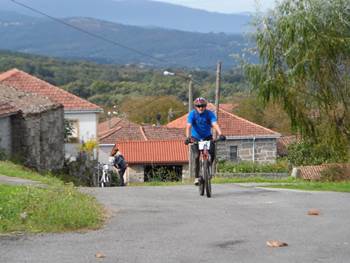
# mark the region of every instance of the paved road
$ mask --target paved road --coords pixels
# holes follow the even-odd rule
[[[39,182],[26,179],[16,177],[12,177],[1,175],[0,176],[0,184],[20,185],[29,185],[40,186],[44,186],[44,184],[39,183]]]
[[[277,263],[292,262],[349,262],[350,254],[350,194],[285,191],[277,191],[234,185],[214,185],[214,198],[209,199],[198,196],[195,188],[191,186],[159,187],[136,187],[100,189],[83,189],[93,194],[111,210],[113,215],[106,226],[102,230],[83,233],[33,235],[0,237],[0,262],[10,263],[15,262],[46,262],[59,263],[72,262],[76,263],[99,262],[140,262],[144,263],[191,262],[250,262],[254,263],[261,262]],[[266,240],[276,239],[289,243],[288,247],[274,249],[266,247]],[[308,216],[307,211],[311,208],[318,208],[321,212],[321,216]],[[95,259],[96,252],[102,252],[106,257],[102,259]]]

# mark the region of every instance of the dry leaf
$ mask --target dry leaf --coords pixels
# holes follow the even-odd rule
[[[284,242],[276,240],[270,240],[266,242],[267,246],[270,247],[276,248],[277,247],[283,247],[288,246],[288,244]]]
[[[308,215],[315,216],[316,216],[320,215],[320,211],[316,209],[311,209],[308,211]]]
[[[105,255],[100,252],[97,252],[95,255],[96,258],[105,258]]]

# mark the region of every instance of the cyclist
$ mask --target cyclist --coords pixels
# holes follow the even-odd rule
[[[194,141],[209,140],[213,139],[211,128],[215,129],[218,135],[220,140],[225,140],[226,138],[222,133],[220,128],[217,122],[217,118],[215,114],[211,111],[207,109],[207,99],[200,97],[194,100],[195,109],[190,112],[188,116],[186,130],[186,139],[185,144],[188,144]],[[192,143],[191,147],[194,157],[195,161],[194,165],[195,173],[195,180],[194,184],[197,185],[199,184],[199,152],[198,145]],[[209,152],[211,156],[211,160],[214,160],[215,156],[215,147],[210,147]]]
[[[112,157],[114,157],[113,164],[114,168],[118,170],[119,178],[119,186],[125,186],[124,178],[124,174],[128,166],[123,155],[120,153],[119,149],[115,146],[112,151],[111,154]]]

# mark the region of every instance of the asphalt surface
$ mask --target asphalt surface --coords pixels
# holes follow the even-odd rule
[[[0,236],[0,262],[8,263],[15,262],[50,262],[57,263],[72,262],[76,263],[99,262],[140,262],[144,263],[191,262],[267,262],[271,263],[296,262],[350,262],[350,194],[325,192],[277,191],[237,185],[213,185],[213,198],[200,197],[195,186],[99,188],[82,190],[92,194],[110,210],[112,215],[103,229],[96,231],[62,234]],[[266,240],[278,240],[288,243],[288,247],[278,248],[269,248],[266,244]],[[320,209],[320,216],[310,216],[306,213],[312,208]],[[106,257],[96,258],[98,252]]]

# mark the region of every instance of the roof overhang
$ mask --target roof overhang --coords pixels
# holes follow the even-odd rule
[[[242,140],[246,139],[250,140],[259,139],[277,139],[281,137],[281,134],[272,134],[270,135],[257,135],[241,136],[227,136],[225,137],[229,140]]]
[[[13,112],[4,114],[0,114],[0,118],[4,118],[9,117],[13,115],[15,115],[19,113],[19,111],[15,112]]]
[[[155,162],[151,162],[147,161],[143,162],[142,161],[134,162],[128,162],[129,165],[183,165],[188,164],[189,161],[188,160],[186,161],[182,161],[166,162],[159,162],[161,161]]]
[[[112,147],[116,144],[99,144],[99,147]]]
[[[101,113],[104,111],[102,110],[97,110],[99,109],[93,110],[72,110],[64,109],[64,113],[71,114],[86,114],[97,113]]]

